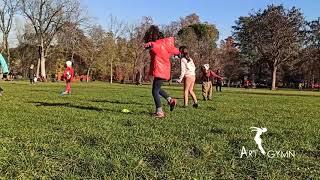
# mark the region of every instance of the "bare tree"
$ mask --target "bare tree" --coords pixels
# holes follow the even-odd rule
[[[269,66],[271,74],[272,84],[271,89],[274,90],[276,89],[277,70],[284,64],[296,59],[302,46],[303,40],[303,34],[302,30],[304,23],[304,19],[300,10],[295,8],[287,9],[281,5],[280,6],[270,5],[265,9],[257,12],[247,17],[240,17],[234,29],[234,35],[240,49],[242,55],[246,61],[251,62],[259,61],[265,63]]]
[[[79,36],[78,38],[79,44],[80,45],[76,46],[76,52],[84,58],[86,66],[87,66],[87,77],[86,81],[88,82],[89,81],[88,77],[90,76],[91,71],[94,66],[96,66],[102,63],[97,63],[99,59],[99,58],[103,57],[105,48],[104,47],[106,43],[106,39],[107,35],[106,33],[101,26],[92,26],[89,30],[88,28],[87,36]]]
[[[56,35],[62,28],[66,22],[70,22],[79,21],[80,11],[81,13],[80,4],[78,0],[21,0],[21,11],[24,16],[30,21],[34,29],[37,38],[37,42],[39,47],[39,57],[40,55],[38,66],[39,64],[42,78],[46,79],[46,59],[50,50],[52,44]],[[39,74],[36,75],[39,76]]]
[[[132,81],[133,83],[135,79],[141,82],[143,65],[146,64],[145,60],[148,59],[148,54],[145,50],[142,45],[143,43],[143,39],[144,35],[147,30],[153,23],[153,22],[152,18],[148,17],[143,17],[141,23],[138,25],[133,25],[128,27],[129,42],[127,43],[128,49],[128,56],[133,59],[132,60]],[[136,71],[137,71],[139,75],[138,79],[136,79]]]
[[[27,23],[23,24],[22,22],[17,21],[15,22],[16,30],[16,34],[18,42],[18,46],[12,50],[11,54],[15,61],[14,61],[18,67],[14,67],[16,68],[20,69],[20,70],[25,77],[27,76],[27,70],[30,65],[36,63],[38,58],[37,48],[35,38],[36,37],[31,24]]]
[[[180,19],[180,25],[182,28],[192,25],[201,23],[200,18],[197,14],[193,13],[185,17],[181,18]]]
[[[111,53],[110,56],[110,83],[113,83],[113,74],[114,62],[116,55],[116,47],[117,41],[122,35],[123,37],[126,31],[127,25],[127,24],[122,21],[119,20],[115,17],[111,15],[109,17],[108,31],[109,35],[115,43],[111,43],[115,45],[116,46],[110,46],[109,44],[109,49]]]
[[[10,51],[8,39],[9,38],[9,34],[12,28],[13,20],[15,14],[16,14],[19,2],[19,0],[1,0],[0,3],[0,29],[2,33],[3,37],[2,36],[3,41],[2,44],[2,48],[1,53],[5,52],[5,53],[7,56],[9,62],[7,63],[10,63]]]

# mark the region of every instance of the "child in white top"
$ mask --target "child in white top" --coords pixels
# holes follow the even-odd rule
[[[196,73],[195,72],[196,68],[194,63],[192,59],[189,56],[188,50],[186,46],[182,46],[180,48],[179,47],[182,58],[181,59],[181,73],[178,83],[182,83],[180,82],[184,81],[184,106],[187,107],[188,105],[188,101],[189,93],[192,97],[194,102],[193,107],[195,108],[199,107],[198,106],[197,98],[193,90],[194,88],[195,80],[196,78],[195,77]]]

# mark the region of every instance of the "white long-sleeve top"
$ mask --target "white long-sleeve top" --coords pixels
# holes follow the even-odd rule
[[[190,57],[190,61],[188,62],[189,61],[185,58],[182,58],[181,61],[181,74],[179,78],[180,83],[183,79],[184,78],[190,76],[195,76],[196,74],[195,72],[196,68],[194,63],[192,59]]]

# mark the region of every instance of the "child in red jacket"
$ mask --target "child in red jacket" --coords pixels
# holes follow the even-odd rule
[[[206,64],[202,66],[202,74],[201,78],[202,82],[202,93],[204,101],[211,100],[212,94],[212,78],[216,78],[222,80],[223,80],[223,78],[215,73],[208,68],[210,68],[209,64]]]
[[[145,44],[145,48],[148,49],[151,57],[150,70],[149,74],[154,77],[152,88],[152,93],[156,107],[155,117],[160,118],[164,117],[165,115],[162,109],[160,97],[161,96],[165,98],[170,106],[170,110],[173,111],[177,103],[177,100],[170,97],[161,87],[164,81],[166,81],[170,79],[171,68],[171,64],[170,59],[172,55],[176,55],[180,54],[179,50],[174,46],[174,37],[164,38],[163,34],[157,26],[152,25],[145,34],[144,38]]]
[[[67,61],[66,64],[66,68],[64,72],[64,78],[66,82],[66,88],[65,92],[62,93],[62,95],[66,95],[71,93],[71,83],[74,77],[74,69],[72,67],[72,63],[71,61]]]

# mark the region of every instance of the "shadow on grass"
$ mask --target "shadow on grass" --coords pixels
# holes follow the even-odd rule
[[[52,107],[60,107],[73,108],[83,110],[87,110],[99,112],[109,112],[123,114],[120,110],[114,110],[103,108],[96,107],[92,106],[86,106],[74,105],[70,103],[59,103],[41,102],[28,102],[34,104],[35,106]],[[140,112],[133,112],[127,113],[125,114],[143,115],[150,115],[150,112],[142,111],[138,111]]]
[[[189,150],[190,155],[195,158],[199,158],[203,157],[203,152],[200,148],[195,145],[190,145]]]
[[[145,157],[144,157],[150,166],[154,168],[155,170],[159,171],[163,171],[168,166],[169,158],[164,152],[160,151],[158,152],[151,152],[145,155]]]
[[[318,150],[301,149],[297,151],[299,152],[297,153],[302,154],[306,156],[311,158],[320,159],[320,151]]]
[[[73,105],[69,103],[57,103],[41,102],[30,102],[36,105],[35,106],[53,107],[66,107],[79,109],[84,110],[88,110],[102,112],[104,109],[96,107],[91,106],[87,106]]]
[[[102,103],[106,103],[119,104],[126,105],[130,104],[135,105],[142,105],[140,106],[145,105],[154,105],[150,103],[146,103],[131,101],[127,101],[111,100],[91,100],[91,102]]]
[[[53,93],[57,94],[57,91],[53,90],[49,90],[35,89],[31,89],[29,90],[31,93],[36,92],[40,92],[49,93]]]
[[[320,97],[319,95],[313,94],[315,95],[307,94],[294,94],[278,93],[272,93],[271,90],[269,94],[269,92],[261,92],[245,91],[239,91],[235,93],[240,94],[251,95],[255,95],[272,96],[280,96],[297,97]],[[226,92],[225,90],[224,94],[234,94],[235,92]]]

